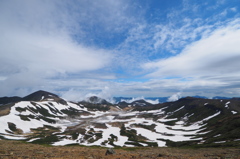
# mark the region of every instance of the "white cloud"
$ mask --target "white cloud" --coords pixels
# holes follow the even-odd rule
[[[109,66],[112,61],[113,55],[108,50],[91,47],[86,46],[72,37],[72,33],[81,32],[80,28],[71,28],[74,27],[78,27],[71,16],[75,18],[76,14],[71,15],[66,8],[62,8],[64,3],[56,1],[27,1],[30,3],[19,1],[6,1],[1,4],[0,10],[0,53],[0,74],[2,74],[3,78],[1,78],[1,95],[7,95],[22,89],[30,90],[43,87],[44,85],[50,87],[46,81],[49,78],[54,78],[58,76],[62,76],[74,73],[81,74],[84,78],[84,72],[99,70]]]
[[[222,75],[224,72],[224,76],[235,75],[239,75],[238,68],[240,64],[238,61],[240,57],[239,53],[240,49],[238,46],[240,42],[239,38],[240,34],[240,30],[239,19],[232,22],[226,27],[217,29],[209,35],[209,37],[204,38],[187,46],[179,55],[174,56],[167,59],[161,59],[157,61],[144,64],[143,67],[146,69],[157,69],[148,75],[150,77],[170,77],[168,76],[192,77],[211,76]]]
[[[229,9],[233,12],[237,12],[237,8],[235,7],[233,7]]]
[[[182,1],[186,3],[176,9],[172,9],[166,15],[169,19],[165,22],[160,21],[148,22],[152,20],[145,17],[146,7],[139,8],[138,2],[125,0],[79,1],[56,0],[46,1],[36,1],[28,0],[24,1],[10,0],[1,2],[0,9],[0,83],[1,87],[0,95],[23,95],[41,89],[54,92],[58,92],[65,97],[72,99],[78,99],[91,92],[97,95],[106,97],[115,96],[169,96],[182,90],[184,94],[196,92],[200,93],[207,89],[211,96],[219,88],[224,87],[228,95],[240,91],[232,87],[239,85],[238,79],[239,75],[239,48],[236,47],[239,42],[239,20],[232,21],[228,20],[221,21],[220,12],[206,19],[202,19],[198,16],[188,16],[189,13],[198,14],[202,6],[190,1]],[[146,82],[131,82],[126,80],[131,77],[139,78],[147,73]],[[125,78],[127,83],[116,82],[118,77]],[[155,58],[161,58],[163,54],[171,57],[167,59],[151,60]],[[232,6],[227,13],[236,12],[237,8]],[[156,13],[161,11],[157,10],[153,18],[161,18]],[[223,4],[218,4],[214,2],[218,6]]]
[[[235,88],[239,87],[238,79],[240,76],[239,68],[240,66],[239,59],[240,61],[240,50],[239,46],[240,42],[240,24],[239,26],[240,18],[230,22],[224,27],[222,26],[213,31],[207,36],[197,41],[190,44],[179,54],[166,59],[161,59],[157,61],[145,63],[142,68],[152,71],[145,77],[156,78],[163,79],[173,79],[177,80],[171,84],[180,90],[187,89],[184,91],[192,90],[197,91],[197,89],[203,89],[207,90],[212,89],[211,92],[213,92],[213,89],[220,90],[220,89],[227,94],[227,92],[231,87],[235,86]],[[234,92],[239,94],[240,92]]]
[[[193,42],[200,38],[202,38],[209,34],[214,29],[215,25],[207,24],[203,19],[197,18],[196,19],[184,18],[182,21],[183,24],[179,26],[179,24],[172,22],[168,24],[163,25],[163,24],[156,25],[154,28],[153,43],[155,51],[156,50],[166,50],[167,52],[174,53],[179,53],[179,49],[181,49],[187,46],[188,44]]]
[[[181,98],[181,93],[179,92],[175,94],[174,94],[168,98],[168,102],[172,102],[176,101]]]
[[[80,71],[93,70],[101,68],[108,64],[111,57],[106,50],[88,48],[75,43],[68,38],[62,39],[57,36],[51,36],[33,35],[26,33],[17,33],[13,31],[4,33],[7,34],[7,37],[1,38],[1,52],[6,53],[0,56],[2,61],[7,61],[13,66],[19,69],[27,69],[37,71],[53,71],[62,72],[66,71],[73,72]],[[7,44],[11,43],[11,45]]]

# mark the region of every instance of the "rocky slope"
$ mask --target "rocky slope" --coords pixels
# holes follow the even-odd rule
[[[43,91],[39,91],[22,98],[18,101],[11,101],[0,106],[0,138],[6,139],[24,140],[28,142],[55,145],[82,145],[91,146],[95,145],[107,147],[121,147],[125,146],[129,147],[142,146],[198,146],[240,146],[240,137],[239,133],[240,129],[240,100],[236,98],[234,99],[204,99],[188,97],[177,101],[158,104],[151,104],[143,100],[139,100],[131,103],[126,103],[112,104],[103,99],[96,97],[92,97],[87,100],[77,103],[70,102],[63,99],[54,94]]]
[[[45,146],[37,144],[29,144],[22,142],[10,140],[0,140],[0,148],[1,146],[0,154],[0,158],[8,159],[24,159],[28,158],[41,159],[98,159],[219,159],[239,159],[240,155],[239,148],[201,148],[197,149],[175,148],[164,147],[146,148],[147,147],[141,148],[114,148],[115,154],[111,155],[106,155],[107,148],[92,147],[80,146]]]

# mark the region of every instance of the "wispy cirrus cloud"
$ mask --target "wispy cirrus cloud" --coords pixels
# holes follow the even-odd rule
[[[238,46],[240,42],[238,37],[240,36],[240,30],[239,19],[235,19],[224,26],[220,26],[206,36],[195,42],[191,43],[185,47],[181,53],[175,56],[164,59],[162,59],[144,64],[143,68],[152,70],[152,72],[147,75],[147,77],[164,79],[162,78],[173,78],[177,79],[177,83],[187,83],[187,86],[184,88],[179,87],[179,89],[192,89],[195,87],[204,88],[202,87],[219,88],[230,88],[234,86],[239,86],[238,77],[240,77],[240,73],[238,69],[240,66],[239,62],[240,58],[240,50]],[[177,85],[174,82],[173,85]]]
[[[166,76],[189,76],[193,75],[196,76],[201,76],[201,72],[205,75],[218,75],[224,73],[231,74],[232,72],[236,73],[237,69],[239,57],[239,49],[238,45],[240,41],[236,38],[240,35],[240,26],[239,24],[240,20],[238,19],[228,23],[228,25],[219,27],[219,28],[211,32],[208,36],[201,39],[195,42],[189,44],[181,53],[176,56],[165,59],[161,59],[156,62],[151,62],[144,65],[144,68],[157,68],[156,72],[150,74],[147,76],[159,76],[157,77]]]

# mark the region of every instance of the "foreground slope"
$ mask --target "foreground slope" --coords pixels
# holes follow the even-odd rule
[[[18,141],[14,141],[0,140],[0,148],[1,146],[0,155],[1,158],[30,158],[41,159],[45,158],[64,159],[118,159],[116,158],[125,159],[162,159],[166,158],[177,159],[217,159],[215,158],[237,159],[240,157],[240,153],[239,149],[235,148],[207,148],[193,149],[171,148],[164,147],[158,148],[160,147],[154,148],[118,148],[114,149],[115,154],[111,155],[105,155],[107,148],[76,146],[45,146],[37,144],[28,144]]]
[[[28,142],[57,145],[65,145],[74,144],[90,146],[96,145],[100,146],[111,147],[128,146],[126,147],[141,146],[187,146],[191,145],[204,146],[239,146],[240,141],[240,137],[239,133],[240,129],[240,100],[236,99],[222,100],[214,99],[216,100],[193,98],[191,97],[183,98],[175,102],[171,102],[154,105],[155,104],[147,104],[146,101],[139,101],[126,105],[114,105],[96,97],[88,98],[91,100],[77,103],[69,102],[51,93],[43,91],[38,91],[23,98],[18,102],[13,102],[0,106],[0,138],[24,140]]]

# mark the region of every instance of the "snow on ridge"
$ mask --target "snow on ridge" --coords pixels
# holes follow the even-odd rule
[[[225,143],[227,141],[216,141],[218,142],[213,142],[216,143]]]
[[[177,120],[179,119],[177,118],[166,119],[166,117],[164,118],[158,119],[159,122],[165,122]]]
[[[216,135],[212,137],[218,137],[222,135],[220,134]]]
[[[230,111],[233,113],[231,114],[237,114],[239,112],[234,111]]]
[[[149,125],[154,124],[156,125],[155,130],[155,132],[150,130],[138,127],[134,127],[131,129],[135,129],[137,132],[137,134],[140,134],[145,137],[149,139],[149,141],[156,142],[158,143],[158,146],[166,146],[166,142],[159,140],[156,139],[168,139],[173,141],[177,141],[192,140],[191,137],[192,136],[183,136],[186,135],[192,135],[197,133],[196,127],[195,126],[193,131],[192,128],[188,127],[190,131],[179,131],[173,130],[168,128],[169,126],[162,123],[157,123],[151,120],[148,120],[148,124],[145,123],[145,125]],[[129,126],[134,123],[142,123],[143,121],[147,122],[143,119],[135,119],[136,121],[128,123],[126,126]],[[180,125],[176,128],[180,129],[184,129],[186,127]],[[171,134],[170,136],[166,134]],[[175,126],[171,127],[174,128],[174,127]],[[197,128],[199,128],[198,126]]]
[[[37,107],[41,109],[42,108],[46,109],[51,115],[58,116],[67,116],[64,114],[59,112],[64,109],[70,108],[70,107],[74,108],[78,110],[87,110],[86,108],[82,108],[72,103],[68,103],[68,105],[63,105],[59,103],[53,102],[49,103],[48,101],[34,102],[37,105],[33,105],[33,103],[29,101],[20,101],[22,102],[18,102],[13,106],[12,106],[9,114],[5,116],[1,116],[0,129],[0,133],[6,133],[5,130],[10,130],[8,127],[8,122],[15,123],[16,127],[24,131],[23,132],[23,133],[27,133],[31,131],[30,129],[33,128],[43,127],[43,125],[51,125],[55,127],[59,127],[59,125],[62,129],[62,130],[66,128],[67,127],[63,125],[58,122],[59,119],[52,117],[47,117],[56,121],[56,124],[50,123],[47,122],[41,119],[40,120],[34,119],[29,119],[32,121],[26,121],[21,119],[19,115],[25,115],[25,116],[33,114],[36,116],[41,116],[40,112],[36,113],[27,109],[27,110],[20,112],[16,110],[17,107],[22,108],[35,108]],[[53,113],[50,109],[51,106],[51,109],[57,110],[59,110]],[[6,138],[10,138],[8,137],[6,136]]]
[[[34,138],[27,141],[28,142],[32,142],[36,140],[40,139],[42,138]]]
[[[164,111],[163,110],[164,108],[161,109],[153,110],[144,111],[142,112],[147,113],[160,114],[164,114]]]
[[[16,136],[5,135],[4,138],[12,140],[24,140],[26,138],[23,136],[21,136],[17,135],[19,136],[14,135]]]
[[[212,118],[213,118],[221,113],[221,111],[218,111],[218,112],[202,120],[205,121],[206,121]]]
[[[230,109],[229,108],[230,101],[229,101],[225,104],[225,108],[226,108]]]
[[[197,124],[201,124],[205,121],[209,120],[221,114],[221,111],[218,111],[218,112],[206,118],[201,121],[198,121]]]
[[[185,107],[186,106],[183,106],[178,109],[172,112],[173,113],[177,112]]]
[[[21,120],[19,115],[22,114],[16,110],[16,107],[20,107],[23,108],[23,106],[30,105],[31,105],[31,103],[26,101],[22,102],[20,102],[16,103],[12,108],[11,106],[10,114],[6,116],[2,116],[1,118],[0,127],[0,132],[5,132],[5,130],[9,130],[8,125],[7,123],[10,122],[15,124],[17,128],[20,128],[25,133],[31,132],[30,131],[31,128],[36,128],[41,127],[45,124],[46,125],[50,125],[46,121],[34,119],[31,119],[31,122],[27,121]]]
[[[188,126],[184,126],[182,122],[177,122],[178,125],[172,126],[166,125],[163,123],[156,122],[152,120],[149,119],[133,117],[133,118],[126,123],[125,122],[125,127],[128,129],[133,129],[137,131],[137,135],[140,134],[148,139],[149,142],[157,142],[159,147],[160,146],[166,146],[166,142],[165,141],[157,140],[158,139],[168,139],[174,141],[197,140],[192,138],[191,134],[192,135],[196,135],[198,131],[201,126],[196,124],[194,125]],[[103,137],[100,139],[92,143],[88,143],[88,141],[84,141],[79,143],[79,141],[82,137],[81,135],[79,136],[77,140],[65,139],[61,141],[55,143],[52,145],[64,145],[73,143],[77,143],[88,146],[99,145],[103,142],[109,138],[111,134],[117,136],[118,140],[113,142],[115,145],[122,146],[126,146],[124,142],[128,141],[128,137],[120,135],[120,128],[111,126],[108,122],[112,122],[110,118],[107,118],[105,122],[108,128],[106,129],[95,128],[93,127],[95,131],[102,131],[102,133]],[[144,128],[132,126],[136,124],[150,125],[154,124],[156,125],[155,130],[156,131],[152,131]],[[104,147],[114,147],[112,146],[107,143]],[[93,126],[88,126],[87,131],[92,127]],[[133,112],[129,113],[126,113],[127,116],[132,113]],[[117,120],[112,120],[115,122],[119,121]],[[173,128],[171,129],[167,128],[169,127]],[[170,136],[166,134],[171,134],[171,136]],[[191,136],[184,136],[186,135],[190,135]],[[187,131],[182,131],[184,130],[189,130]],[[173,130],[176,129],[178,130]]]
[[[39,102],[34,102],[34,106],[31,102],[26,101],[17,103],[12,107],[9,115],[0,117],[6,123],[0,122],[0,132],[5,132],[5,129],[9,130],[8,127],[7,122],[12,122],[16,124],[17,128],[22,129],[25,133],[30,131],[30,128],[34,128],[41,127],[44,125],[50,125],[55,127],[60,126],[63,132],[70,124],[79,124],[83,121],[88,121],[91,123],[106,123],[107,129],[96,128],[90,125],[84,125],[86,129],[94,128],[95,131],[101,131],[103,136],[102,138],[92,143],[88,143],[88,141],[79,142],[79,140],[83,138],[83,135],[79,134],[78,140],[73,140],[70,138],[65,138],[60,141],[56,142],[51,145],[65,145],[69,144],[78,143],[82,145],[90,146],[95,145],[101,145],[101,143],[109,138],[111,134],[117,136],[118,140],[113,142],[115,145],[122,146],[126,146],[124,142],[128,141],[128,137],[120,135],[120,128],[111,126],[110,122],[126,122],[124,126],[128,129],[133,129],[137,131],[137,134],[144,136],[149,139],[148,142],[157,142],[159,146],[166,146],[166,142],[158,139],[162,139],[169,140],[177,142],[178,141],[195,140],[197,139],[191,139],[195,136],[193,135],[202,134],[197,132],[204,130],[202,123],[213,118],[221,113],[220,111],[206,118],[201,121],[188,126],[184,125],[184,120],[180,121],[179,122],[178,118],[167,119],[166,120],[167,116],[156,121],[148,118],[141,118],[140,114],[141,115],[145,113],[152,113],[155,115],[164,114],[163,107],[162,109],[145,111],[139,112],[140,111],[123,112],[113,112],[91,111],[89,115],[82,115],[72,121],[69,119],[60,120],[55,124],[48,123],[42,120],[31,119],[31,122],[19,120],[20,118],[17,114],[28,115],[33,112],[26,111],[20,112],[16,111],[15,107],[22,107],[20,108],[31,107],[41,107],[47,110],[50,114],[53,113],[50,108],[57,109],[61,112],[61,110],[71,108],[75,108],[73,109],[88,111],[87,108],[80,107],[79,105],[69,102],[68,101],[66,106],[56,102],[43,101]],[[149,126],[153,124],[157,126],[152,130],[140,127],[134,124],[140,124]],[[121,117],[134,116],[130,119],[113,119],[118,115]],[[165,125],[164,122],[172,121],[177,120],[173,126]],[[195,114],[194,113],[190,114],[186,113],[184,117],[189,117]],[[183,106],[171,113],[177,112],[186,106]],[[108,143],[104,146],[109,147],[114,147]],[[57,113],[58,116],[63,116],[66,114],[61,114]],[[29,140],[29,142],[36,140],[36,139]],[[233,114],[238,112],[232,111]],[[37,116],[41,114],[36,113]],[[147,146],[146,143],[142,145]],[[50,118],[56,120],[58,119]],[[12,137],[17,139],[17,137]],[[126,145],[129,147],[131,145]],[[68,135],[64,135],[65,137]],[[142,144],[141,142],[138,143]]]

